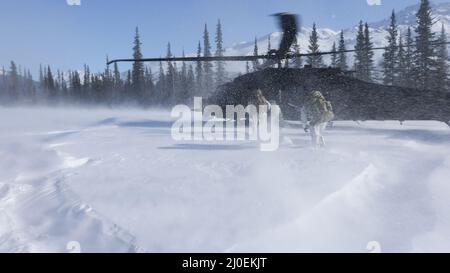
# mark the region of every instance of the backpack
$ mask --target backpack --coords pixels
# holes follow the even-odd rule
[[[324,101],[323,106],[324,104],[323,111],[323,121],[325,122],[329,122],[333,120],[335,116],[334,115],[332,106],[330,101],[328,101],[324,99]]]

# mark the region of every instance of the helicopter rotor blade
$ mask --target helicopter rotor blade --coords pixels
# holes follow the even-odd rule
[[[200,62],[223,61],[252,61],[264,59],[267,60],[279,60],[280,58],[278,55],[258,55],[256,56],[233,56],[211,57],[182,57],[160,58],[154,58],[132,59],[118,59],[107,62],[107,65],[120,62]],[[311,53],[289,54],[281,58],[283,59],[291,59],[300,57],[317,56],[329,55],[333,54],[346,53],[351,53],[360,51],[362,50],[350,49],[351,50],[321,52]],[[444,43],[432,43],[431,45],[435,46],[440,45],[450,45],[450,42],[446,42]],[[377,47],[370,50],[386,50],[388,47]],[[405,48],[409,46],[405,45],[401,47]],[[401,48],[398,45],[397,48]]]
[[[274,59],[277,57],[270,55],[260,55],[256,56],[233,56],[211,57],[182,57],[160,58],[154,58],[132,59],[120,59],[112,60],[107,63],[109,65],[114,63],[123,62],[197,62],[226,61],[251,61],[263,59]]]
[[[312,53],[304,53],[288,55],[287,57],[290,58],[301,57],[316,56],[327,55],[343,53],[352,53],[364,50],[350,49],[349,50],[335,51],[320,52]],[[443,42],[439,42],[435,43],[431,43],[430,45],[434,46],[443,45],[450,45],[450,42],[446,42],[442,43]],[[372,50],[386,50],[389,48],[387,47],[376,47],[371,49]],[[399,48],[405,48],[409,47],[406,45],[402,45],[404,46],[396,46],[397,50]],[[413,47],[416,45],[412,45]]]

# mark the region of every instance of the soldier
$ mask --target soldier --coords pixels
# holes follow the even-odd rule
[[[258,89],[256,92],[257,103],[258,107],[260,105],[267,105],[269,111],[271,108],[271,104],[264,96],[261,89]]]
[[[313,91],[306,99],[304,105],[304,110],[305,114],[301,116],[304,123],[305,131],[309,128],[312,140],[313,145],[317,147],[321,147],[325,146],[325,142],[322,133],[326,126],[334,117],[334,115],[331,103],[325,99],[321,92],[317,91]],[[311,119],[309,126],[307,124],[306,115],[310,117]]]
[[[268,112],[268,117],[269,119],[271,114],[272,108],[273,106],[277,106],[277,102],[274,100],[269,101],[266,98],[263,94],[261,89],[257,89],[256,94],[256,99],[258,106],[263,105],[267,106]],[[280,109],[279,117],[281,126],[285,125],[284,124],[284,119],[281,111]]]
[[[261,89],[257,89],[256,91],[252,92],[250,96],[249,95],[248,105],[254,105],[258,110],[260,106],[267,106],[267,110],[270,115],[271,105],[271,104],[265,97]],[[252,120],[246,118],[246,126],[249,126],[249,122]],[[253,122],[259,122],[259,120],[257,120]]]

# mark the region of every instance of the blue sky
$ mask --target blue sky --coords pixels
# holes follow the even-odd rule
[[[194,52],[196,45],[202,34],[203,24],[208,23],[212,35],[218,18],[223,21],[225,45],[229,46],[237,42],[252,40],[256,36],[262,36],[277,30],[274,20],[268,15],[276,12],[287,11],[302,14],[303,24],[309,26],[315,21],[319,27],[328,27],[334,29],[348,28],[361,20],[372,22],[386,18],[394,7],[397,11],[407,6],[415,4],[420,0],[382,0],[381,5],[369,5],[366,0],[145,0],[81,0],[80,6],[69,6],[65,0],[0,0],[0,65],[8,66],[9,60],[14,60],[19,64],[30,68],[34,74],[38,71],[39,64],[49,64],[62,70],[79,69],[86,63],[90,65],[93,71],[103,70],[107,53],[111,57],[130,57],[135,25],[140,27],[144,56],[155,56],[164,55],[167,42],[172,41],[174,54],[179,55],[184,47],[186,52]]]

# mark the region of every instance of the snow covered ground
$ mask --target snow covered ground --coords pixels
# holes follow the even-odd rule
[[[283,143],[278,151],[263,153],[256,142],[222,143],[194,142],[177,143],[171,139],[170,130],[172,124],[168,111],[57,109],[4,109],[0,110],[0,252],[67,252],[80,247],[82,252],[132,252],[136,251],[163,252],[228,252],[311,252],[365,252],[369,242],[376,241],[384,252],[411,252],[450,251],[450,128],[438,122],[407,122],[402,126],[397,122],[337,122],[335,128],[326,132],[328,147],[322,151],[309,148],[309,137],[295,124],[282,132],[293,141]]]

